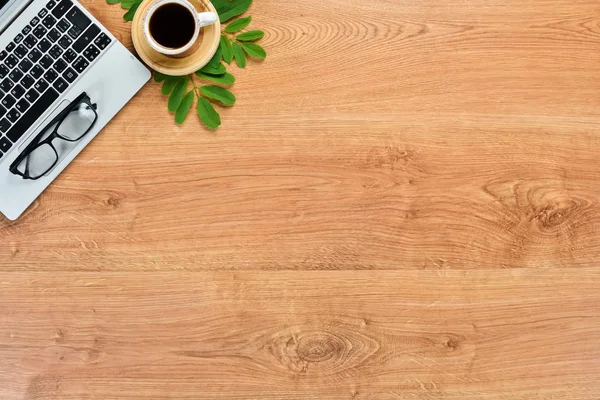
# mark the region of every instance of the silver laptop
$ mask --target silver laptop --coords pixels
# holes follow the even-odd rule
[[[17,219],[80,152],[150,78],[150,72],[89,13],[76,0],[0,0],[0,211],[11,220]]]

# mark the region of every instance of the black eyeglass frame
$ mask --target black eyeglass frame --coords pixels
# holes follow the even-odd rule
[[[13,162],[8,169],[12,174],[20,176],[24,179],[29,180],[37,180],[44,176],[53,169],[60,160],[58,152],[52,143],[53,140],[57,138],[70,142],[76,142],[80,140],[88,134],[98,120],[98,114],[96,110],[96,104],[91,103],[91,99],[84,91],[75,99],[49,123],[40,131],[32,141]],[[63,136],[58,133],[59,128],[69,114],[82,104],[86,104],[94,113],[94,119],[86,131],[74,140]],[[42,174],[36,177],[29,176],[29,165],[28,161],[23,173],[18,170],[18,166],[37,149],[46,144],[50,145],[56,156],[56,161]],[[41,141],[40,140],[52,125],[55,125],[52,133],[45,139]]]

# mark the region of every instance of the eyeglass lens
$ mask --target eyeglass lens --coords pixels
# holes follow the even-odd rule
[[[68,140],[79,140],[87,132],[94,122],[96,117],[95,111],[86,103],[81,103],[79,106],[72,110],[58,126],[57,133],[59,136]]]
[[[21,174],[25,174],[34,179],[36,179],[47,173],[55,164],[58,158],[57,154],[53,147],[48,143],[46,143],[37,148],[24,159],[21,162],[17,167],[17,169]]]

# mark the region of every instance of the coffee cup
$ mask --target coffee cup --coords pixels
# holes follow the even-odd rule
[[[158,0],[148,7],[142,19],[143,36],[151,48],[160,53],[170,57],[180,58],[189,56],[198,48],[202,39],[201,29],[218,21],[218,15],[214,12],[198,12],[192,3],[186,0]]]

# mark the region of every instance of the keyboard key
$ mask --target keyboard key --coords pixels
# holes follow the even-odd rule
[[[39,93],[35,90],[32,88],[25,94],[25,98],[31,103],[35,101],[39,96]]]
[[[38,17],[34,17],[30,22],[30,25],[34,27],[40,22],[40,19]]]
[[[25,89],[19,84],[18,84],[10,91],[11,95],[17,99],[18,99],[24,95],[25,91]]]
[[[40,18],[44,18],[48,13],[49,12],[45,9],[43,9],[38,13],[38,17]]]
[[[21,34],[17,34],[14,39],[14,43],[18,44],[23,40],[24,36]]]
[[[15,108],[21,113],[25,112],[29,106],[29,102],[25,99],[23,98],[17,102]]]
[[[5,61],[5,64],[10,68],[12,68],[18,63],[18,59],[12,54],[10,54]]]
[[[94,41],[95,45],[100,49],[102,50],[106,48],[111,42],[111,38],[105,33],[101,33]]]
[[[9,70],[6,66],[7,65],[1,64],[0,67],[0,79],[2,79],[8,74]]]
[[[44,74],[44,79],[51,83],[58,77],[58,75],[54,70],[50,69]]]
[[[68,13],[67,11],[66,17],[72,24],[78,26],[82,30],[84,30],[90,25],[91,21],[78,7],[72,7]]]
[[[2,105],[8,109],[10,109],[16,102],[16,100],[9,94],[8,94],[1,100]]]
[[[4,116],[6,114],[7,110],[7,109],[0,105],[0,118]]]
[[[36,62],[42,57],[42,54],[37,48],[30,51],[27,56],[29,59],[30,60],[35,63]]]
[[[17,121],[21,115],[21,113],[17,110],[13,108],[7,113],[7,117],[9,121],[13,123]]]
[[[44,38],[38,43],[37,47],[42,53],[46,52],[51,46],[51,43],[46,39]]]
[[[59,18],[60,18],[70,9],[73,4],[70,0],[62,0],[51,12],[54,17],[58,19]]]
[[[42,93],[49,87],[49,83],[44,80],[45,79],[41,79],[37,81],[34,86],[36,90],[40,93]]]
[[[49,15],[48,15],[42,20],[42,24],[48,29],[49,29],[57,22],[55,18],[53,16]]]
[[[94,60],[100,53],[100,51],[94,44],[90,44],[86,49],[83,54],[90,62]]]
[[[46,7],[49,11],[50,10],[54,7],[56,6],[56,2],[54,0],[50,0],[46,5]]]
[[[0,120],[0,131],[4,133],[6,133],[10,127],[10,123],[6,118],[2,118],[2,120]]]
[[[16,46],[17,45],[13,42],[9,43],[6,47],[6,51],[8,52],[12,52]]]
[[[79,56],[75,62],[72,65],[74,68],[78,73],[82,73],[89,64],[83,57]]]
[[[67,63],[63,60],[62,59],[58,59],[54,64],[53,67],[58,73],[62,73],[67,67]]]
[[[73,45],[73,48],[76,52],[81,53],[96,36],[100,33],[100,29],[93,23],[81,36]]]
[[[55,28],[54,29],[53,27],[47,35],[47,36],[50,40],[50,41],[54,43],[55,42],[59,39],[61,35],[59,31]]]
[[[40,76],[42,76],[44,71],[42,67],[39,65],[34,65],[34,66],[30,72],[31,76],[35,79],[37,80]]]
[[[0,88],[5,93],[9,91],[13,88],[14,84],[9,78],[5,78],[0,84]]]
[[[55,45],[49,50],[48,54],[52,56],[55,60],[56,59],[61,56],[62,52],[63,54],[63,49],[57,45]]]
[[[73,25],[70,30],[69,28],[68,34],[71,38],[76,39],[77,39],[80,34],[82,33],[82,29],[81,29],[77,26]]]
[[[54,83],[53,86],[55,89],[61,93],[65,91],[68,85],[66,81],[63,79],[59,77]]]
[[[18,140],[54,102],[60,96],[54,89],[50,89],[39,98],[29,109],[23,116],[5,135],[14,143]]]
[[[4,60],[8,54],[7,51],[4,50],[0,52],[0,61]]]
[[[63,49],[67,49],[71,44],[72,43],[72,39],[69,36],[65,35],[59,40],[59,44]]]
[[[24,74],[19,69],[15,68],[10,72],[9,76],[12,80],[12,81],[16,83],[17,82],[22,78]]]
[[[45,55],[39,62],[41,66],[45,69],[47,69],[51,66],[54,61],[53,60],[50,56],[46,55]]]
[[[21,45],[18,45],[14,52],[19,58],[22,58],[27,54],[28,50],[23,44],[19,44]]]
[[[25,58],[19,63],[19,67],[23,72],[27,72],[33,67],[33,63],[27,58]]]
[[[22,29],[22,34],[24,35],[28,35],[31,31],[32,30],[31,26],[27,25]]]
[[[47,29],[43,26],[42,25],[38,25],[33,31],[33,34],[39,39],[40,39],[45,36],[46,32],[47,34]]]
[[[34,35],[30,35],[26,37],[23,43],[24,43],[27,48],[29,49],[33,48],[38,41],[38,40]]]
[[[33,77],[32,76],[28,74],[29,75],[25,75],[25,76],[20,82],[21,86],[22,86],[26,89],[28,89],[33,85],[35,81]]]
[[[63,19],[60,20],[57,25],[57,28],[63,33],[67,31],[71,25],[67,20],[63,18]]]
[[[65,53],[63,54],[63,58],[69,63],[73,62],[77,56],[77,54],[71,49],[67,49]]]
[[[78,75],[73,69],[69,67],[63,74],[62,76],[70,83],[71,83],[76,79]]]
[[[4,152],[5,154],[12,146],[12,144],[7,138],[3,137],[1,138],[0,139],[0,151]]]

